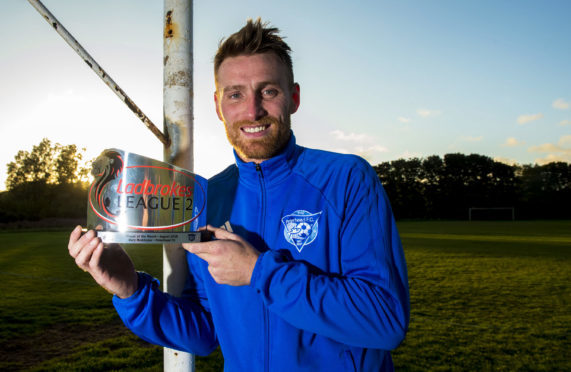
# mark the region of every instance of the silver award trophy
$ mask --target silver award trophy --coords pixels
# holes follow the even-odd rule
[[[89,187],[87,221],[87,228],[97,230],[97,235],[106,243],[158,244],[196,242],[203,240],[201,232],[197,231],[198,227],[206,225],[206,212],[207,180],[186,170],[176,166],[117,149],[107,149],[93,162],[92,173],[95,179]]]

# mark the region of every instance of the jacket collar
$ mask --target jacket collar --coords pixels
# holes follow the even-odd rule
[[[298,156],[299,151],[294,134],[291,132],[290,138],[285,148],[277,155],[272,158],[262,162],[259,165],[253,162],[245,162],[240,158],[234,150],[234,154],[239,172],[240,181],[250,185],[259,186],[260,182],[260,176],[263,176],[264,184],[267,186],[281,182],[290,174]]]

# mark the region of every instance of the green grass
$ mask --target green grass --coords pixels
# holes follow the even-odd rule
[[[399,224],[408,265],[412,312],[410,329],[405,341],[393,354],[397,370],[483,371],[488,370],[554,371],[571,370],[569,333],[571,329],[571,313],[569,307],[571,296],[571,222],[539,221],[535,222],[413,222]]]
[[[571,370],[569,333],[571,329],[571,313],[569,309],[571,273],[571,222],[562,221],[514,222],[400,222],[399,226],[408,263],[412,310],[410,329],[405,342],[392,353],[397,370],[425,371],[506,370],[552,371]],[[113,310],[109,294],[94,284],[89,275],[78,269],[67,253],[68,232],[0,232],[0,370],[28,370],[45,371],[76,370],[107,371],[111,370],[162,371],[162,349],[139,340],[124,327]],[[140,245],[128,248],[137,268],[161,278],[162,254],[159,246]],[[197,358],[197,371],[220,371],[222,364],[219,352],[208,358]]]
[[[162,371],[162,348],[145,343],[129,332],[123,325],[113,309],[110,295],[94,283],[90,276],[77,268],[67,251],[68,232],[17,231],[19,232],[0,232],[0,291],[2,295],[0,305],[0,370],[14,370],[69,371],[78,370],[101,371],[118,370],[147,371]],[[162,277],[162,251],[160,246],[141,245],[127,247],[137,267],[157,277]],[[197,366],[203,371],[205,362],[220,368],[223,362],[215,357],[196,359]]]

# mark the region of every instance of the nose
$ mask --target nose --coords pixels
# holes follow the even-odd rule
[[[268,114],[263,105],[262,97],[256,93],[255,95],[251,95],[247,101],[247,116],[250,121],[255,121],[260,119]]]

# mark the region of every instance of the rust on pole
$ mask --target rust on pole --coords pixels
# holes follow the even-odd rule
[[[171,139],[170,145],[165,147],[165,160],[193,171],[193,155],[192,151],[193,139],[193,92],[192,69],[193,65],[192,46],[192,0],[165,0],[163,54],[163,78],[164,130]]]
[[[172,141],[164,149],[164,160],[193,172],[193,79],[192,0],[164,0],[163,62],[163,97],[164,131]],[[163,254],[163,290],[175,296],[181,295],[188,275],[188,268],[186,258],[186,251],[179,245],[164,245]],[[194,355],[164,348],[164,371],[194,371]]]
[[[166,148],[170,145],[170,141],[167,135],[163,134],[142,111],[127,95],[79,43],[39,0],[28,0],[29,2],[55,30],[78,54],[84,61],[105,83],[128,107],[144,124],[163,144]]]

